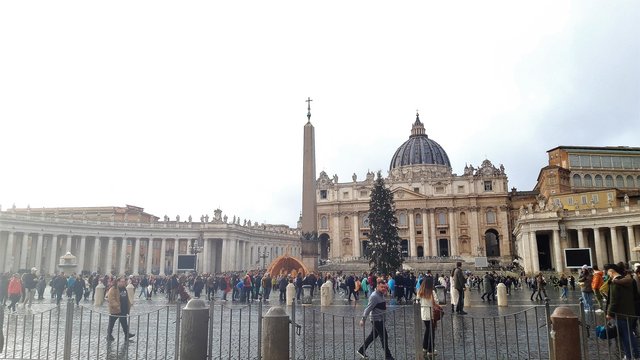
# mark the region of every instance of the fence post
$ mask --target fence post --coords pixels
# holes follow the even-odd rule
[[[175,339],[175,347],[174,352],[176,355],[179,354],[180,347],[179,346],[180,339],[181,319],[181,305],[180,301],[176,301],[176,318]]]
[[[291,359],[296,359],[296,346],[295,342],[296,332],[296,302],[294,299],[291,304],[291,322],[290,320],[291,326],[291,343],[290,347],[291,351]]]
[[[0,306],[0,352],[1,354],[4,348],[4,336],[3,331],[4,327],[4,306]]]
[[[63,354],[63,360],[71,360],[72,333],[73,325],[74,301],[74,297],[68,299],[67,304],[67,308],[65,320],[65,334]]]
[[[204,301],[199,299],[193,299],[188,302],[186,306],[182,311],[183,321],[181,322],[180,335],[180,359],[185,360],[201,360],[207,358],[207,350],[209,311]]]
[[[276,360],[289,359],[289,318],[283,308],[278,306],[270,308],[263,318],[262,345],[262,359],[267,360]]]
[[[424,331],[422,327],[423,327],[423,322],[421,316],[421,306],[420,302],[416,301],[413,306],[414,331],[414,337],[415,359],[418,360],[424,359],[424,355],[422,349],[422,343]]]
[[[580,333],[578,317],[569,307],[557,307],[551,316],[553,331],[552,337],[553,345],[551,346],[553,354],[552,359],[559,360],[577,360],[581,359]]]

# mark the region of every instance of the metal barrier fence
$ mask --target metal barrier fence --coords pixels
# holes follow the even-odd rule
[[[262,301],[240,305],[236,305],[227,303],[216,304],[212,303],[209,308],[209,317],[208,358],[213,360],[232,359],[242,360],[247,359],[260,359],[261,355],[262,324],[263,308]]]

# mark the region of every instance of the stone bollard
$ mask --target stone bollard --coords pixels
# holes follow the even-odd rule
[[[506,285],[500,282],[497,286],[497,298],[498,306],[508,306],[507,292]]]
[[[552,345],[551,347],[553,355],[552,358],[556,360],[580,360],[582,351],[580,341],[580,332],[578,316],[574,314],[570,308],[562,306],[555,309],[552,315],[550,316],[553,330],[551,332]]]
[[[135,288],[132,284],[128,284],[126,287],[127,294],[131,303],[133,304],[135,296]]]
[[[289,283],[286,288],[286,305],[292,305],[295,298],[296,291],[295,286],[293,283]]]
[[[441,305],[445,305],[446,303],[446,289],[444,286],[440,285],[436,285],[435,288],[437,295],[438,299],[438,303]]]
[[[332,285],[330,281],[326,281],[321,287],[321,306],[330,306],[332,302],[333,296],[333,290]]]
[[[180,359],[189,360],[199,360],[207,358],[208,325],[209,319],[209,311],[204,300],[198,299],[191,299],[182,311],[182,316],[180,332]]]
[[[290,335],[289,318],[283,308],[278,306],[270,308],[263,318],[262,343],[262,360],[280,360],[289,358],[289,339]]]
[[[100,306],[103,304],[105,295],[105,287],[101,281],[96,287],[95,289],[94,300],[94,306]]]
[[[464,308],[470,308],[471,306],[471,302],[470,289],[467,287],[465,287],[464,292]]]

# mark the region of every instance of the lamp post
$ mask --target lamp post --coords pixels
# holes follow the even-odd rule
[[[266,258],[269,257],[270,253],[265,251],[261,253],[259,248],[258,251],[258,257],[262,259],[263,267],[261,268],[266,269]]]
[[[194,272],[198,273],[197,272],[197,254],[203,251],[204,240],[202,232],[198,239],[191,239],[191,244],[189,245],[189,249],[191,254],[195,255],[194,264]]]

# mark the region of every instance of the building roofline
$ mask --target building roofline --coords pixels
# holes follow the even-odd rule
[[[558,149],[571,150],[597,151],[602,151],[623,152],[640,152],[640,147],[620,146],[600,146],[602,147],[594,146],[561,146],[563,145],[552,148],[546,152],[548,153]]]

